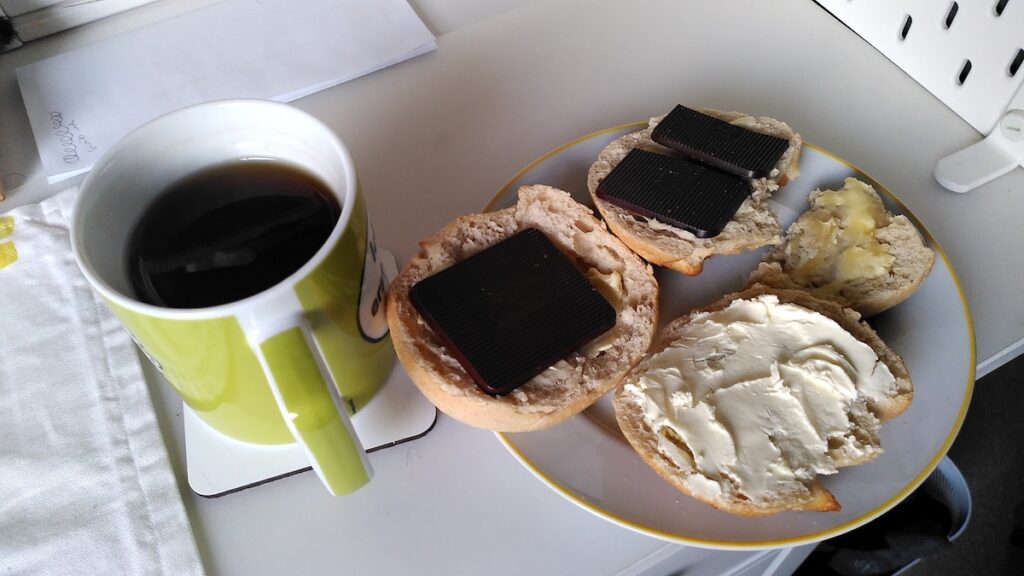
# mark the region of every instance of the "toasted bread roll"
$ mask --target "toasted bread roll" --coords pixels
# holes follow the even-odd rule
[[[792,510],[836,511],[840,505],[820,482],[819,475],[836,473],[838,467],[860,464],[880,455],[879,422],[895,417],[908,406],[913,395],[910,380],[904,363],[854,311],[800,292],[755,286],[669,323],[650,353],[626,377],[613,398],[616,418],[629,443],[660,476],[686,494],[730,513],[753,516]]]
[[[885,209],[877,192],[870,185],[848,177],[840,191],[816,190],[809,196],[810,208],[789,227],[784,244],[769,252],[751,276],[751,282],[785,288],[806,290],[817,296],[857,310],[862,316],[868,317],[893,307],[912,295],[928,275],[934,262],[934,252],[926,246],[919,232],[905,216],[895,216]]]
[[[581,411],[618,384],[625,373],[645,354],[653,338],[657,319],[658,287],[650,267],[613,236],[588,208],[574,201],[568,193],[546,186],[529,186],[521,188],[516,206],[495,212],[462,216],[446,226],[433,237],[422,242],[420,252],[410,260],[389,289],[387,313],[390,330],[399,359],[419,389],[443,412],[469,425],[492,430],[513,432],[541,429],[557,423]],[[492,396],[482,392],[409,301],[409,288],[421,280],[529,227],[540,229],[584,273],[617,309],[616,324],[610,331],[505,396]]]
[[[696,275],[701,272],[704,260],[712,256],[735,254],[760,247],[779,243],[781,229],[774,213],[766,203],[772,193],[789,180],[799,175],[799,156],[802,144],[802,138],[783,122],[764,117],[753,117],[740,113],[701,109],[703,113],[740,125],[751,130],[787,139],[790,145],[768,177],[753,180],[753,193],[740,207],[733,218],[717,236],[709,238],[698,238],[689,232],[659,221],[633,214],[596,196],[597,186],[631,150],[638,147],[664,153],[672,153],[651,140],[651,133],[661,118],[653,118],[646,129],[620,137],[605,147],[589,170],[588,188],[595,204],[611,230],[628,246],[651,263],[674,269],[688,275]]]

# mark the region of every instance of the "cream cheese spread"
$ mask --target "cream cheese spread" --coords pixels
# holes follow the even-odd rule
[[[696,314],[681,330],[675,343],[650,358],[644,376],[625,387],[642,408],[646,424],[658,433],[660,451],[682,469],[693,472],[686,481],[694,492],[715,500],[723,494],[742,495],[755,503],[805,493],[805,483],[818,475],[836,472],[833,449],[855,457],[857,451],[877,451],[877,447],[863,446],[855,439],[849,414],[864,406],[865,399],[886,397],[895,387],[895,378],[873,350],[826,316],[793,304],[781,303],[775,295],[764,295],[753,299],[735,301],[723,310]]]

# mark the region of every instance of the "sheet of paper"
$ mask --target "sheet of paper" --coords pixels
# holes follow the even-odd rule
[[[17,69],[18,80],[46,176],[52,184],[88,170],[105,150],[132,129],[159,115],[192,104],[219,99],[245,97],[290,101],[435,49],[433,36],[405,0],[229,0]]]

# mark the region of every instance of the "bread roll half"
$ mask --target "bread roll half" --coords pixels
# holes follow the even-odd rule
[[[750,281],[782,288],[806,290],[817,296],[854,309],[867,318],[899,304],[913,294],[929,274],[935,259],[934,253],[924,242],[919,232],[906,216],[894,215],[886,210],[880,197],[873,187],[854,178],[847,178],[840,190],[814,190],[809,197],[810,207],[788,229],[784,244],[767,253],[763,261],[751,275]]]
[[[588,188],[595,204],[610,228],[624,243],[651,263],[674,269],[688,275],[696,275],[701,272],[704,260],[712,256],[734,254],[779,243],[781,230],[776,216],[766,202],[773,192],[789,180],[799,175],[799,157],[802,144],[802,138],[785,123],[766,117],[753,117],[742,113],[700,109],[704,113],[755,131],[787,139],[790,145],[768,177],[753,180],[753,193],[741,206],[719,235],[709,238],[698,238],[689,232],[658,221],[633,214],[596,196],[597,186],[632,149],[637,147],[668,154],[674,153],[654,142],[650,136],[662,117],[652,118],[648,127],[643,130],[618,138],[603,149],[588,172]]]
[[[567,192],[546,186],[520,187],[517,205],[495,212],[462,216],[422,243],[418,254],[410,260],[388,290],[387,315],[392,339],[401,363],[420,390],[444,413],[469,425],[485,429],[512,432],[546,428],[579,413],[619,383],[626,372],[644,355],[652,341],[656,325],[658,287],[650,267],[621,243],[589,209],[573,200]],[[595,341],[602,345],[587,345],[504,397],[484,394],[429,327],[409,300],[409,290],[415,283],[529,227],[539,229],[589,277],[599,276],[607,286],[596,286],[616,306],[616,326]]]
[[[853,311],[801,292],[754,286],[669,323],[650,353],[628,374],[612,400],[618,424],[631,445],[651,468],[677,489],[716,508],[739,515],[757,516],[786,511],[839,511],[839,504],[819,480],[819,475],[836,473],[836,468],[864,463],[881,453],[879,423],[899,415],[912,401],[912,386],[903,360]],[[751,354],[748,346],[758,346],[769,340],[758,326],[778,321],[783,345],[766,344],[766,356]],[[805,323],[823,327],[820,331],[793,336],[790,326]]]

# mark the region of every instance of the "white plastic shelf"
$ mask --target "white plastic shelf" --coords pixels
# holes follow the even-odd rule
[[[975,128],[986,135],[991,131],[1007,109],[1024,108],[1024,26],[1024,0],[818,0],[821,5],[905,71]]]

